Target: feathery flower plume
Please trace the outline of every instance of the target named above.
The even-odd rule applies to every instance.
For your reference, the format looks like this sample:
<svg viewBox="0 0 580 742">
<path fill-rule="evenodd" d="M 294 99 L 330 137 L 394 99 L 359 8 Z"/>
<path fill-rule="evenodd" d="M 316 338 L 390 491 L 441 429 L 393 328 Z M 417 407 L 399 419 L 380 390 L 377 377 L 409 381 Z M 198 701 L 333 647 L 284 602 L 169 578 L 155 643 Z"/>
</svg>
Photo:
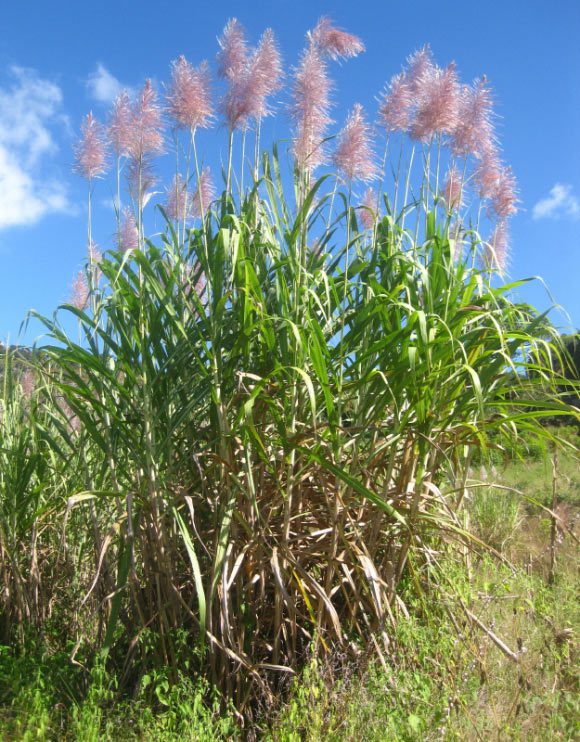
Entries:
<svg viewBox="0 0 580 742">
<path fill-rule="evenodd" d="M 81 128 L 81 137 L 76 144 L 74 148 L 75 158 L 75 171 L 86 179 L 90 181 L 94 178 L 106 173 L 106 140 L 104 130 L 100 123 L 96 120 L 90 111 L 84 121 Z"/>
<path fill-rule="evenodd" d="M 132 158 L 129 162 L 129 167 L 127 172 L 128 190 L 135 203 L 140 204 L 144 208 L 149 200 L 154 195 L 151 190 L 157 181 L 151 161 L 148 157 L 144 157 L 140 160 Z"/>
<path fill-rule="evenodd" d="M 359 219 L 364 229 L 373 229 L 377 218 L 377 194 L 373 188 L 369 187 L 365 191 L 359 207 Z"/>
<path fill-rule="evenodd" d="M 231 84 L 220 102 L 220 109 L 228 125 L 228 129 L 233 130 L 246 127 L 250 117 L 250 107 L 245 77 L 229 83 Z"/>
<path fill-rule="evenodd" d="M 218 40 L 220 51 L 217 56 L 218 64 L 218 75 L 221 77 L 230 81 L 234 80 L 242 74 L 247 63 L 248 55 L 248 49 L 244 29 L 236 18 L 232 18 L 227 23 L 223 31 L 222 35 Z"/>
<path fill-rule="evenodd" d="M 167 198 L 165 208 L 168 217 L 174 221 L 185 220 L 191 216 L 191 195 L 187 189 L 187 185 L 183 180 L 180 174 L 176 174 L 170 187 L 166 189 L 166 194 Z"/>
<path fill-rule="evenodd" d="M 108 135 L 114 151 L 117 157 L 125 156 L 129 155 L 131 144 L 133 115 L 131 101 L 127 90 L 122 90 L 114 101 L 108 131 Z"/>
<path fill-rule="evenodd" d="M 420 96 L 422 92 L 423 85 L 428 83 L 435 68 L 432 57 L 432 54 L 428 43 L 420 49 L 414 52 L 407 60 L 408 66 L 408 71 L 406 74 L 407 82 L 414 97 L 416 98 Z"/>
<path fill-rule="evenodd" d="M 360 38 L 337 28 L 332 23 L 328 17 L 322 17 L 312 32 L 309 32 L 310 37 L 320 50 L 321 54 L 334 60 L 352 58 L 365 51 L 365 46 Z"/>
<path fill-rule="evenodd" d="M 366 123 L 361 105 L 357 103 L 348 117 L 345 126 L 339 134 L 333 163 L 349 182 L 356 179 L 363 181 L 369 181 L 377 177 L 378 171 L 374 158 L 372 147 L 371 127 Z"/>
<path fill-rule="evenodd" d="M 516 180 L 510 167 L 503 167 L 500 171 L 499 176 L 492 199 L 491 207 L 493 211 L 500 220 L 503 220 L 517 212 L 517 193 Z"/>
<path fill-rule="evenodd" d="M 218 42 L 220 49 L 217 56 L 218 66 L 218 75 L 229 82 L 226 93 L 220 102 L 220 107 L 230 130 L 246 126 L 249 118 L 248 70 L 249 58 L 249 52 L 244 30 L 238 20 L 234 18 L 228 21 Z"/>
<path fill-rule="evenodd" d="M 448 209 L 449 210 L 459 210 L 462 206 L 462 195 L 463 190 L 462 175 L 460 171 L 453 165 L 448 170 L 442 194 Z"/>
<path fill-rule="evenodd" d="M 459 119 L 459 88 L 455 63 L 451 63 L 447 68 L 443 69 L 434 66 L 422 73 L 417 86 L 418 91 L 417 108 L 413 125 L 411 131 L 412 137 L 423 142 L 428 142 L 436 133 L 451 134 L 457 126 Z"/>
<path fill-rule="evenodd" d="M 283 76 L 282 59 L 272 29 L 266 29 L 261 38 L 257 48 L 249 61 L 246 75 L 245 96 L 247 100 L 246 107 L 250 118 L 259 119 L 272 113 L 267 103 L 267 98 L 281 89 L 281 80 Z"/>
<path fill-rule="evenodd" d="M 131 130 L 129 145 L 129 153 L 136 161 L 142 161 L 145 156 L 159 154 L 163 151 L 163 143 L 161 110 L 157 102 L 157 95 L 149 78 L 145 83 L 143 88 L 136 101 L 132 111 Z"/>
<path fill-rule="evenodd" d="M 293 97 L 290 113 L 295 125 L 294 153 L 298 167 L 309 172 L 325 162 L 325 154 L 322 143 L 326 129 L 331 122 L 329 114 L 331 85 L 326 65 L 317 46 L 310 42 L 303 52 L 298 66 L 295 70 L 292 89 Z"/>
<path fill-rule="evenodd" d="M 453 153 L 458 156 L 466 156 L 470 154 L 478 158 L 483 157 L 485 153 L 494 149 L 493 103 L 491 91 L 484 76 L 474 82 L 473 86 L 463 85 L 459 97 L 459 111 L 458 124 L 454 131 L 451 145 Z"/>
<path fill-rule="evenodd" d="M 79 271 L 73 282 L 69 303 L 81 311 L 85 309 L 88 303 L 90 292 L 85 273 L 83 271 Z"/>
<path fill-rule="evenodd" d="M 474 178 L 478 188 L 478 194 L 482 199 L 491 200 L 495 195 L 501 174 L 501 164 L 495 148 L 485 152 L 483 156 L 478 162 L 474 172 Z"/>
<path fill-rule="evenodd" d="M 497 223 L 491 236 L 489 241 L 486 245 L 483 257 L 485 267 L 490 271 L 497 269 L 502 276 L 507 268 L 509 260 L 509 232 L 507 219 L 500 219 Z"/>
<path fill-rule="evenodd" d="M 407 132 L 410 128 L 413 114 L 413 102 L 412 87 L 405 72 L 392 76 L 387 92 L 383 93 L 381 102 L 379 108 L 379 121 L 381 125 L 385 127 L 388 132 L 397 131 Z"/>
<path fill-rule="evenodd" d="M 245 128 L 251 118 L 257 120 L 272 113 L 267 104 L 267 98 L 281 88 L 282 63 L 272 30 L 268 28 L 264 33 L 257 48 L 250 56 L 244 41 L 243 55 L 238 51 L 239 39 L 234 34 L 235 48 L 228 56 L 230 60 L 228 70 L 235 69 L 235 73 L 224 75 L 229 80 L 229 87 L 221 103 L 221 109 L 230 129 Z M 228 45 L 223 42 L 223 49 L 228 49 Z M 230 33 L 229 42 L 233 41 Z"/>
<path fill-rule="evenodd" d="M 126 252 L 130 250 L 136 250 L 139 246 L 139 239 L 138 230 L 135 218 L 130 209 L 126 207 L 123 211 L 123 217 L 117 237 L 117 241 L 118 247 L 121 252 Z"/>
<path fill-rule="evenodd" d="M 207 128 L 210 124 L 212 117 L 212 108 L 210 94 L 210 73 L 208 63 L 205 61 L 196 69 L 182 55 L 172 63 L 172 80 L 167 98 L 169 106 L 169 113 L 176 121 L 178 126 L 194 129 L 199 128 Z"/>
<path fill-rule="evenodd" d="M 88 247 L 88 255 L 90 263 L 97 265 L 101 263 L 103 256 L 96 243 L 91 242 Z"/>
<path fill-rule="evenodd" d="M 200 217 L 207 212 L 210 205 L 216 197 L 216 190 L 211 175 L 209 167 L 205 167 L 200 174 L 200 181 L 192 199 L 192 215 L 195 217 Z"/>
</svg>

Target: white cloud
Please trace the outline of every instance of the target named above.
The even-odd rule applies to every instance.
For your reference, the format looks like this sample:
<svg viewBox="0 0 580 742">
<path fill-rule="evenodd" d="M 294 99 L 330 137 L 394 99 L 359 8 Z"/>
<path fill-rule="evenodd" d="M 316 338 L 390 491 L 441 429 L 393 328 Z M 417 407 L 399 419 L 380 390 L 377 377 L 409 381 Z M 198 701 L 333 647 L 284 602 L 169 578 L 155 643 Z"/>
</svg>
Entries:
<svg viewBox="0 0 580 742">
<path fill-rule="evenodd" d="M 62 110 L 62 92 L 56 84 L 40 77 L 35 71 L 14 66 L 10 70 L 11 86 L 0 88 L 0 229 L 8 227 L 34 224 L 46 214 L 68 210 L 66 186 L 52 174 L 48 168 L 59 148 L 54 138 L 54 127 L 69 124 Z"/>
<path fill-rule="evenodd" d="M 548 196 L 538 201 L 533 208 L 532 214 L 534 219 L 549 218 L 558 218 L 563 217 L 576 218 L 580 218 L 580 199 L 572 194 L 572 185 L 556 183 L 551 189 Z"/>
<path fill-rule="evenodd" d="M 90 97 L 102 103 L 109 104 L 113 102 L 116 97 L 124 87 L 117 78 L 108 71 L 102 63 L 98 63 L 95 71 L 90 74 L 87 81 L 87 86 Z"/>
</svg>

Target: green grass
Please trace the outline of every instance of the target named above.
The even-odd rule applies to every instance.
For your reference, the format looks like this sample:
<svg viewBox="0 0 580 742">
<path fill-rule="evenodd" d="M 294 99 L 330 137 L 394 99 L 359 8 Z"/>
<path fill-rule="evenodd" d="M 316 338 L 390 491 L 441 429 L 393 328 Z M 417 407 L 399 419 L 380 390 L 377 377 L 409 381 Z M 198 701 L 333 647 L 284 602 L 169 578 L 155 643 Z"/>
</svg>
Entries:
<svg viewBox="0 0 580 742">
<path fill-rule="evenodd" d="M 552 465 L 550 455 L 509 463 L 504 469 L 499 471 L 499 481 L 504 484 L 513 487 L 526 494 L 526 496 L 535 500 L 546 506 L 551 505 L 552 495 Z M 558 453 L 557 478 L 557 492 L 559 501 L 580 507 L 580 468 L 577 457 L 564 451 Z"/>
<path fill-rule="evenodd" d="M 579 672 L 580 598 L 577 578 L 579 565 L 576 545 L 568 535 L 559 543 L 555 583 L 546 584 L 547 534 L 534 527 L 540 515 L 521 509 L 522 524 L 503 551 L 519 559 L 533 532 L 539 557 L 531 565 L 521 560 L 514 570 L 487 555 L 466 565 L 450 554 L 444 558 L 449 590 L 433 585 L 420 598 L 410 584 L 402 593 L 406 609 L 395 603 L 396 629 L 389 629 L 390 648 L 384 665 L 371 657 L 355 662 L 342 656 L 311 660 L 275 705 L 263 703 L 256 706 L 252 731 L 256 738 L 280 742 L 332 740 L 508 740 L 575 739 L 580 731 Z M 182 678 L 171 685 L 164 671 L 142 678 L 131 696 L 119 693 L 116 675 L 97 663 L 90 675 L 70 664 L 67 653 L 52 654 L 46 649 L 19 656 L 5 646 L 0 655 L 0 734 L 4 740 L 227 740 L 244 736 L 232 711 L 228 713 L 205 681 Z M 452 592 L 519 657 L 518 665 L 505 656 L 481 629 L 469 622 L 449 598 Z M 449 620 L 447 609 L 452 610 L 456 629 Z M 473 502 L 469 510 L 476 524 Z"/>
<path fill-rule="evenodd" d="M 578 563 L 569 547 L 562 556 L 563 565 L 554 587 L 547 587 L 543 577 L 520 570 L 516 574 L 486 557 L 474 567 L 472 584 L 467 593 L 472 611 L 516 652 L 521 647 L 519 665 L 504 656 L 482 631 L 459 618 L 461 636 L 451 630 L 442 610 L 419 611 L 400 623 L 393 639 L 393 652 L 385 669 L 375 661 L 363 672 L 328 670 L 325 676 L 308 668 L 295 686 L 292 699 L 281 711 L 268 738 L 287 742 L 331 740 L 508 740 L 575 739 L 579 731 L 580 707 L 577 639 L 580 626 L 577 574 Z M 465 581 L 460 569 L 455 579 Z"/>
</svg>

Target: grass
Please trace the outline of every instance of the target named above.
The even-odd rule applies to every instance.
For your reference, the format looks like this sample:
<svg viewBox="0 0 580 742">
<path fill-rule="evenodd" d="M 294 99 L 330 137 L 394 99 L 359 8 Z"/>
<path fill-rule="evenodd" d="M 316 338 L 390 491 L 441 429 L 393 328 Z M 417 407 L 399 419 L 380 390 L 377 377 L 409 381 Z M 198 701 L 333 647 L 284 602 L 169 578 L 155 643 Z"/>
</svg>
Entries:
<svg viewBox="0 0 580 742">
<path fill-rule="evenodd" d="M 551 505 L 552 495 L 552 465 L 550 456 L 525 459 L 520 462 L 510 462 L 500 473 L 499 479 L 501 483 L 505 484 L 525 493 L 526 496 L 546 506 Z M 580 472 L 576 457 L 571 453 L 565 451 L 558 454 L 557 473 L 557 485 L 558 501 L 578 507 L 580 503 Z"/>
<path fill-rule="evenodd" d="M 393 640 L 393 651 L 385 668 L 374 660 L 362 673 L 342 668 L 324 673 L 309 668 L 296 684 L 292 701 L 283 708 L 268 738 L 275 740 L 373 740 L 512 740 L 575 739 L 580 731 L 580 683 L 578 641 L 580 622 L 577 548 L 569 540 L 561 547 L 557 580 L 553 586 L 546 586 L 544 571 L 538 564 L 530 575 L 521 564 L 516 572 L 486 557 L 473 565 L 471 585 L 467 586 L 462 568 L 455 571 L 456 588 L 463 590 L 463 598 L 482 622 L 519 654 L 519 664 L 510 661 L 482 631 L 459 617 L 460 635 L 451 630 L 444 610 L 415 605 L 411 616 L 401 622 Z"/>
<path fill-rule="evenodd" d="M 580 604 L 577 547 L 571 535 L 565 535 L 558 544 L 556 579 L 551 586 L 547 582 L 549 531 L 539 526 L 544 520 L 537 508 L 520 506 L 519 527 L 503 545 L 503 553 L 513 560 L 515 569 L 485 554 L 466 563 L 452 553 L 444 557 L 449 590 L 431 584 L 421 599 L 411 584 L 401 591 L 402 602 L 392 606 L 398 619 L 384 664 L 364 652 L 357 662 L 342 654 L 322 661 L 313 656 L 275 705 L 257 705 L 253 725 L 242 735 L 233 711 L 227 712 L 204 680 L 183 677 L 175 685 L 163 671 L 144 677 L 132 698 L 119 691 L 115 674 L 97 664 L 90 675 L 70 664 L 69 654 L 40 651 L 21 655 L 5 646 L 0 655 L 0 733 L 4 739 L 41 740 L 227 740 L 245 736 L 278 742 L 333 740 L 508 740 L 574 739 L 580 732 L 579 669 Z M 479 620 L 519 656 L 518 664 L 506 657 L 484 631 L 457 611 L 457 600 L 450 601 L 450 592 L 459 597 Z M 505 468 L 504 477 L 524 475 L 526 463 L 514 462 Z M 473 500 L 468 509 L 478 533 L 480 506 Z M 488 507 L 497 507 L 496 516 L 502 516 L 504 506 L 493 496 Z M 564 501 L 577 498 L 578 490 L 565 492 Z M 534 560 L 527 559 L 530 548 L 535 554 Z M 528 466 L 541 466 L 531 459 Z"/>
</svg>

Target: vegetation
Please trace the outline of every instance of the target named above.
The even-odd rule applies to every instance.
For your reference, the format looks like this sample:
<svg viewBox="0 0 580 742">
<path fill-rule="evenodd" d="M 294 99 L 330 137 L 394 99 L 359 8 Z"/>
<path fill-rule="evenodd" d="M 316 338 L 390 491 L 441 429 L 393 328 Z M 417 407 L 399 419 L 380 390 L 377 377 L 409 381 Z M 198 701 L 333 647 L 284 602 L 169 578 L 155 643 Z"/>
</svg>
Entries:
<svg viewBox="0 0 580 742">
<path fill-rule="evenodd" d="M 573 680 L 572 642 L 555 640 L 541 661 L 546 631 L 567 632 L 558 606 L 572 604 L 569 578 L 555 579 L 553 536 L 548 589 L 537 574 L 513 574 L 507 561 L 523 515 L 521 494 L 478 480 L 473 466 L 491 467 L 533 450 L 558 450 L 573 458 L 576 444 L 567 431 L 542 424 L 556 415 L 577 422 L 579 411 L 563 397 L 577 389 L 568 353 L 543 314 L 510 296 L 522 282 L 502 283 L 508 217 L 516 207 L 512 180 L 492 149 L 491 114 L 467 133 L 458 110 L 487 89 L 460 87 L 454 68 L 437 69 L 426 49 L 416 55 L 403 80 L 408 89 L 408 124 L 394 126 L 398 77 L 382 105 L 381 116 L 390 133 L 407 128 L 415 140 L 406 167 L 395 169 L 394 191 L 382 188 L 362 205 L 354 201 L 352 182 L 379 177 L 362 111 L 357 105 L 338 137 L 334 160 L 338 174 L 315 177 L 326 127 L 327 59 L 361 52 L 362 42 L 322 22 L 310 35 L 294 80 L 294 162 L 286 173 L 276 149 L 260 154 L 259 131 L 277 66 L 271 34 L 249 55 L 238 24 L 229 23 L 221 42 L 220 68 L 228 86 L 222 106 L 230 134 L 223 192 L 216 198 L 197 153 L 197 129 L 207 126 L 206 67 L 192 69 L 182 58 L 174 64 L 169 110 L 189 137 L 176 148 L 186 175 L 177 172 L 164 208 L 165 230 L 145 237 L 151 157 L 161 149 L 160 113 L 149 81 L 134 105 L 119 97 L 110 134 L 117 156 L 119 245 L 100 255 L 92 242 L 91 201 L 95 178 L 105 173 L 103 134 L 92 115 L 85 122 L 76 164 L 89 183 L 88 260 L 70 301 L 51 318 L 32 316 L 48 333 L 21 373 L 6 353 L 0 413 L 0 605 L 5 736 L 20 737 L 216 739 L 252 734 L 283 739 L 429 736 L 527 730 L 517 704 L 533 705 L 547 677 L 554 683 L 554 717 L 539 709 L 544 730 L 570 734 Z M 481 711 L 486 699 L 506 696 L 500 673 L 526 686 L 492 722 Z M 233 168 L 234 135 L 239 128 L 245 149 L 250 120 L 255 123 L 254 161 Z M 120 166 L 128 167 L 133 208 L 121 215 Z M 509 611 L 529 618 L 529 659 Z M 486 206 L 497 222 L 489 240 L 481 238 Z M 450 182 L 439 184 L 439 169 L 449 159 Z M 457 153 L 463 152 L 463 176 L 453 175 Z M 421 167 L 413 169 L 416 146 L 421 148 Z M 291 699 L 285 708 L 275 708 L 278 696 Z M 554 495 L 548 513 L 555 534 Z M 502 625 L 489 629 L 490 610 Z"/>
<path fill-rule="evenodd" d="M 566 532 L 559 543 L 557 578 L 553 586 L 546 584 L 549 567 L 549 519 L 534 507 L 522 508 L 520 526 L 503 553 L 518 567 L 501 566 L 488 556 L 473 562 L 469 576 L 463 562 L 447 561 L 448 576 L 465 602 L 481 621 L 512 648 L 523 647 L 519 664 L 504 655 L 483 630 L 459 618 L 459 630 L 449 620 L 445 604 L 428 593 L 429 609 L 404 586 L 402 593 L 408 613 L 395 606 L 398 619 L 385 665 L 367 656 L 353 663 L 340 654 L 321 661 L 311 659 L 273 708 L 264 705 L 256 733 L 259 738 L 278 740 L 363 739 L 367 740 L 464 739 L 573 739 L 578 733 L 578 633 L 580 626 L 577 576 L 578 556 L 575 540 Z M 183 678 L 169 689 L 166 673 L 161 670 L 147 678 L 135 697 L 119 693 L 118 677 L 97 667 L 88 678 L 80 668 L 72 668 L 68 654 L 37 651 L 22 656 L 5 648 L 0 663 L 0 695 L 5 710 L 0 716 L 0 733 L 7 739 L 191 739 L 235 739 L 242 736 L 234 714 L 215 707 L 202 681 Z M 499 481 L 525 477 L 527 467 L 510 461 Z M 564 473 L 557 482 L 565 484 Z M 564 489 L 564 503 L 570 502 Z"/>
</svg>

